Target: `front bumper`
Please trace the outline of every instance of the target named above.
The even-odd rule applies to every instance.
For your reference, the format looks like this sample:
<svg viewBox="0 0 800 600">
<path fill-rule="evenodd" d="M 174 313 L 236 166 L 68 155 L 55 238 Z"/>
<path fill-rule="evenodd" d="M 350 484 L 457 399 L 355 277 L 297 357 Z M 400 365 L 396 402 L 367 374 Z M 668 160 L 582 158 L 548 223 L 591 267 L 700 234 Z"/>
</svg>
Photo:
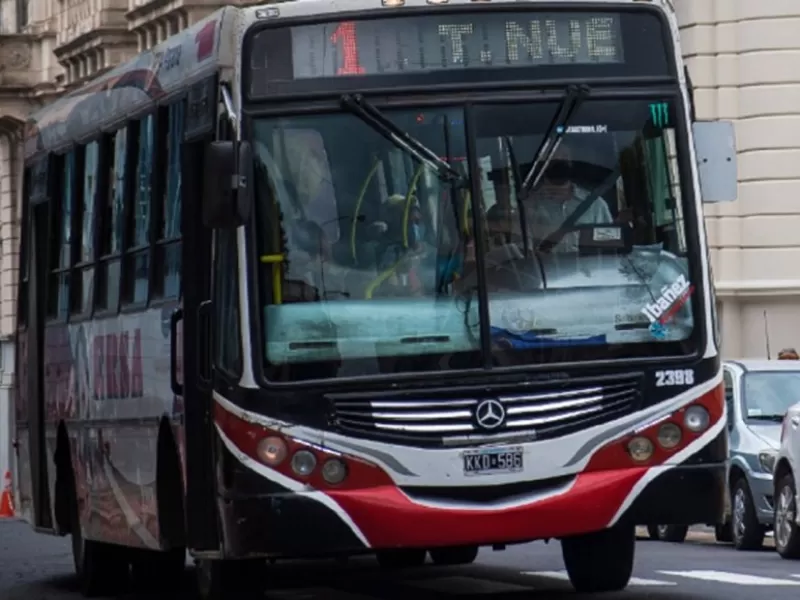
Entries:
<svg viewBox="0 0 800 600">
<path fill-rule="evenodd" d="M 771 473 L 747 473 L 747 480 L 756 514 L 759 523 L 766 526 L 771 526 L 774 521 L 774 510 L 773 501 L 774 487 L 773 478 Z"/>
<path fill-rule="evenodd" d="M 395 486 L 384 486 L 361 490 L 322 493 L 317 491 L 297 492 L 266 488 L 274 486 L 246 468 L 236 476 L 247 479 L 248 494 L 229 496 L 219 502 L 224 531 L 225 554 L 232 557 L 262 555 L 294 557 L 352 554 L 390 548 L 428 548 L 441 546 L 507 544 L 562 537 L 600 530 L 619 522 L 639 524 L 660 523 L 715 523 L 723 514 L 726 466 L 724 462 L 704 465 L 686 464 L 674 467 L 636 468 L 580 474 L 546 495 L 527 501 L 510 498 L 479 507 L 449 506 L 440 501 L 433 504 L 412 498 Z"/>
</svg>

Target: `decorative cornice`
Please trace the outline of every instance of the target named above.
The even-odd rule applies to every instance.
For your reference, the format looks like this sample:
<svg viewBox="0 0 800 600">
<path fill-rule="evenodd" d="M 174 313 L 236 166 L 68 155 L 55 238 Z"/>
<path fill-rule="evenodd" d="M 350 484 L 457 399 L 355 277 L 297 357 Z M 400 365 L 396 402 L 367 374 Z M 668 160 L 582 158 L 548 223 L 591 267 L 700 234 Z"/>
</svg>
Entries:
<svg viewBox="0 0 800 600">
<path fill-rule="evenodd" d="M 117 43 L 124 40 L 132 39 L 132 35 L 127 28 L 121 27 L 100 27 L 88 31 L 55 48 L 53 52 L 59 62 L 72 56 L 80 54 L 84 46 L 92 45 L 94 47 L 99 44 L 91 44 L 105 37 L 117 37 Z"/>
</svg>

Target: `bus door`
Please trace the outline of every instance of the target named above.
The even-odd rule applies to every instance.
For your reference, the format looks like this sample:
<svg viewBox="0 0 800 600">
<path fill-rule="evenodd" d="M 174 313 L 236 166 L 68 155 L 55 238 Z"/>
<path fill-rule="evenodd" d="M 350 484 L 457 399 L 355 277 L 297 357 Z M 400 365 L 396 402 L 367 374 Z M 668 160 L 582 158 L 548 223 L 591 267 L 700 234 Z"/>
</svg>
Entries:
<svg viewBox="0 0 800 600">
<path fill-rule="evenodd" d="M 187 546 L 194 551 L 216 552 L 219 548 L 219 540 L 214 460 L 211 379 L 211 251 L 212 239 L 211 230 L 203 226 L 201 204 L 203 177 L 197 175 L 203 171 L 205 151 L 215 134 L 214 128 L 217 104 L 213 100 L 216 90 L 216 81 L 212 78 L 192 86 L 188 94 L 182 160 L 182 220 L 183 236 L 182 259 L 183 303 L 183 388 L 185 419 L 186 478 L 187 489 L 186 502 Z"/>
<path fill-rule="evenodd" d="M 27 357 L 20 357 L 26 364 L 27 381 L 20 381 L 18 385 L 26 387 L 27 409 L 30 481 L 33 504 L 33 525 L 41 530 L 53 530 L 47 468 L 48 464 L 45 440 L 44 363 L 44 331 L 47 300 L 47 260 L 49 255 L 50 223 L 50 207 L 47 196 L 48 176 L 47 161 L 43 161 L 40 173 L 32 173 L 29 214 L 29 223 L 26 258 L 28 271 L 27 316 Z"/>
</svg>

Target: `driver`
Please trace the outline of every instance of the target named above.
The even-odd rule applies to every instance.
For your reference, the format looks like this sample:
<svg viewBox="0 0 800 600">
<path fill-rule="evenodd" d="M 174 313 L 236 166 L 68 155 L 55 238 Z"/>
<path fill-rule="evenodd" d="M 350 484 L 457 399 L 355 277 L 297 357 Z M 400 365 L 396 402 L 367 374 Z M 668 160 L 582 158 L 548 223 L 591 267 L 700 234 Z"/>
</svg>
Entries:
<svg viewBox="0 0 800 600">
<path fill-rule="evenodd" d="M 555 151 L 545 172 L 540 186 L 525 200 L 526 216 L 532 230 L 534 243 L 539 243 L 559 228 L 580 205 L 590 192 L 576 183 L 574 177 L 579 168 L 573 161 L 571 149 L 563 140 Z M 598 197 L 577 220 L 574 225 L 609 224 L 614 221 L 610 210 L 604 199 Z M 568 232 L 553 249 L 554 252 L 578 252 L 578 232 Z"/>
</svg>

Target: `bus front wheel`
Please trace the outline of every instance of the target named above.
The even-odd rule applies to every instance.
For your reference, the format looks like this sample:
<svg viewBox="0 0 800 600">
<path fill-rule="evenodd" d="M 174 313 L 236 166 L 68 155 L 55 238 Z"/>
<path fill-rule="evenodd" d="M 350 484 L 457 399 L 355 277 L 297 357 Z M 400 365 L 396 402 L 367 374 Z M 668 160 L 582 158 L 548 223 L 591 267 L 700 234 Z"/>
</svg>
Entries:
<svg viewBox="0 0 800 600">
<path fill-rule="evenodd" d="M 223 600 L 229 598 L 253 599 L 262 597 L 264 593 L 264 574 L 266 567 L 266 562 L 262 560 L 236 560 L 200 559 L 196 562 L 196 577 L 199 597 L 203 600 Z"/>
<path fill-rule="evenodd" d="M 570 582 L 578 593 L 593 593 L 623 590 L 628 585 L 633 568 L 635 545 L 635 527 L 626 525 L 618 525 L 612 528 L 592 533 L 565 538 L 561 540 L 563 558 Z"/>
</svg>

